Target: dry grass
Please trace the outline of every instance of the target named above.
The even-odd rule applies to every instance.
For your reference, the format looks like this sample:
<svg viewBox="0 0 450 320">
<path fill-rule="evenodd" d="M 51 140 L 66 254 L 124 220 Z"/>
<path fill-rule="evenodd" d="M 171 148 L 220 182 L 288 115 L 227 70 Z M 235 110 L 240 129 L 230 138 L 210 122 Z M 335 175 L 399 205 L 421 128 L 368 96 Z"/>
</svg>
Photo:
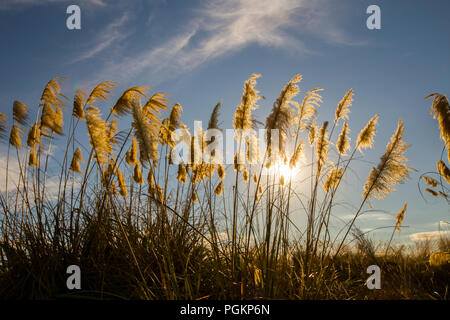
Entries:
<svg viewBox="0 0 450 320">
<path fill-rule="evenodd" d="M 317 125 L 317 110 L 321 102 L 320 88 L 309 90 L 300 104 L 296 100 L 302 75 L 295 75 L 282 90 L 266 120 L 265 129 L 278 129 L 278 137 L 267 134 L 268 147 L 262 151 L 260 162 L 252 163 L 258 143 L 255 135 L 236 135 L 235 170 L 218 163 L 215 152 L 203 157 L 212 141 L 202 130 L 192 137 L 186 130 L 183 139 L 186 149 L 191 151 L 189 163 L 173 164 L 172 151 L 175 146 L 174 130 L 187 127 L 181 122 L 182 107 L 177 103 L 170 109 L 166 93 L 148 94 L 148 88 L 143 86 L 130 88 L 123 93 L 105 118 L 98 104 L 109 102 L 115 86 L 114 82 L 102 82 L 88 94 L 80 90 L 76 92 L 68 127 L 64 132 L 63 111 L 67 99 L 60 91 L 61 78 L 51 79 L 44 89 L 35 122 L 28 128 L 29 108 L 18 101 L 14 103 L 14 119 L 9 138 L 7 173 L 10 161 L 17 161 L 20 173 L 16 184 L 6 181 L 6 190 L 0 197 L 1 212 L 0 265 L 0 298 L 60 298 L 70 296 L 111 299 L 271 299 L 448 299 L 448 263 L 427 262 L 433 251 L 430 246 L 413 250 L 413 255 L 387 244 L 385 255 L 355 227 L 355 222 L 372 197 L 383 198 L 408 177 L 411 170 L 404 155 L 408 146 L 403 139 L 403 124 L 401 119 L 377 166 L 373 168 L 362 188 L 362 197 L 353 218 L 334 236 L 331 231 L 334 206 L 340 186 L 357 154 L 373 145 L 379 115 L 374 115 L 359 133 L 352 147 L 348 120 L 354 92 L 351 88 L 337 105 L 334 121 Z M 258 74 L 254 74 L 244 83 L 243 96 L 233 118 L 234 129 L 256 129 L 260 124 L 253 114 L 261 97 L 256 89 Z M 65 139 L 65 150 L 59 174 L 50 178 L 51 149 L 55 139 Z M 73 264 L 80 265 L 82 272 L 82 290 L 74 292 L 66 290 L 66 267 Z M 366 269 L 373 263 L 382 268 L 382 290 L 369 291 L 364 283 L 367 278 Z M 279 175 L 281 166 L 311 172 L 300 186 L 293 175 Z M 213 109 L 208 129 L 218 129 L 220 102 Z M 407 207 L 405 203 L 393 225 L 392 241 L 396 230 L 400 231 Z M 300 228 L 292 222 L 292 215 L 300 213 L 306 217 L 306 227 Z M 441 126 L 446 128 L 441 97 L 435 109 Z M 89 148 L 77 140 L 79 130 L 86 130 L 90 139 Z M 7 133 L 5 116 L 0 114 L 0 135 Z M 449 252 L 448 239 L 441 239 L 439 252 Z M 431 187 L 438 187 L 438 181 L 429 177 L 423 179 Z M 438 172 L 446 179 L 447 167 L 442 163 Z M 341 124 L 341 129 L 337 139 L 332 135 Z M 272 148 L 271 141 L 278 141 L 280 149 Z M 273 168 L 267 176 L 262 173 L 266 168 Z M 293 145 L 287 143 L 287 137 L 293 137 Z M 79 128 L 81 122 L 86 122 L 86 129 Z M 28 134 L 26 147 L 21 141 Z M 299 160 L 309 157 L 306 164 Z M 349 234 L 357 241 L 349 241 Z"/>
</svg>

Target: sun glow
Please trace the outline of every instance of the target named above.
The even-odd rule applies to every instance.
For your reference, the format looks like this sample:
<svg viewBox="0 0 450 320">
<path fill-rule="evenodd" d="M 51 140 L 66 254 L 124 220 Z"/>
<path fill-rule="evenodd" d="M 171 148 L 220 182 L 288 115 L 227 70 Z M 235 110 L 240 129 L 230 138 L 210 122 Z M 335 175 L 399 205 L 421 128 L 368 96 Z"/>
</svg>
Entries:
<svg viewBox="0 0 450 320">
<path fill-rule="evenodd" d="M 295 173 L 295 167 L 293 168 L 290 167 L 289 164 L 286 164 L 282 163 L 278 165 L 278 171 L 280 175 L 284 177 L 284 179 L 288 179 L 293 177 Z"/>
<path fill-rule="evenodd" d="M 295 178 L 295 176 L 298 171 L 299 170 L 295 167 L 291 168 L 289 164 L 290 163 L 285 163 L 283 161 L 279 162 L 278 162 L 270 167 L 268 174 L 271 175 L 279 176 L 280 178 L 283 177 L 285 181 L 289 181 L 291 179 Z"/>
</svg>

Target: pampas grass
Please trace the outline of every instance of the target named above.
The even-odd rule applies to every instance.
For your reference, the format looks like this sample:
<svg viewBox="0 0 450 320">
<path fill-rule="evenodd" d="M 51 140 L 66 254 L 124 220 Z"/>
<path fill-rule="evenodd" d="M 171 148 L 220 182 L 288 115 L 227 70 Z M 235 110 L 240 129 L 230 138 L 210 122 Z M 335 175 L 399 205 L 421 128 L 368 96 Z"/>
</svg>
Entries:
<svg viewBox="0 0 450 320">
<path fill-rule="evenodd" d="M 404 132 L 403 122 L 399 120 L 397 129 L 387 146 L 384 154 L 381 158 L 381 160 L 377 167 L 373 167 L 364 186 L 363 198 L 375 197 L 380 199 L 385 198 L 390 193 L 395 191 L 394 185 L 401 183 L 407 179 L 412 168 L 404 162 L 408 161 L 404 154 L 409 145 L 402 140 Z"/>
<path fill-rule="evenodd" d="M 351 149 L 350 144 L 349 132 L 348 123 L 344 122 L 341 132 L 336 143 L 336 147 L 340 155 L 342 156 L 346 154 L 346 151 Z"/>
<path fill-rule="evenodd" d="M 247 130 L 253 128 L 253 122 L 252 111 L 256 110 L 258 106 L 256 105 L 257 101 L 262 97 L 257 94 L 260 92 L 255 89 L 256 81 L 261 75 L 259 74 L 252 74 L 248 80 L 244 84 L 243 93 L 242 97 L 241 102 L 236 109 L 234 114 L 233 125 L 234 129 L 241 130 Z"/>
<path fill-rule="evenodd" d="M 23 135 L 24 134 L 21 128 L 16 124 L 14 124 L 11 130 L 10 135 L 9 143 L 13 146 L 19 149 L 22 147 L 21 135 Z"/>
<path fill-rule="evenodd" d="M 28 114 L 28 109 L 29 109 L 25 104 L 21 102 L 16 100 L 13 104 L 13 117 L 14 121 L 15 121 L 21 125 L 25 125 L 27 124 Z"/>
<path fill-rule="evenodd" d="M 176 102 L 169 111 L 168 94 L 160 92 L 151 94 L 146 86 L 127 88 L 115 103 L 111 103 L 116 83 L 109 81 L 99 83 L 88 95 L 79 89 L 75 93 L 71 118 L 63 119 L 64 96 L 60 87 L 61 78 L 54 78 L 47 83 L 42 94 L 39 109 L 22 112 L 25 107 L 16 107 L 8 147 L 16 148 L 19 179 L 14 185 L 6 181 L 6 192 L 0 194 L 0 298 L 58 298 L 66 295 L 65 271 L 69 264 L 78 264 L 83 271 L 83 292 L 70 292 L 74 296 L 101 298 L 121 297 L 139 299 L 343 299 L 428 297 L 436 292 L 444 298 L 448 291 L 441 276 L 421 259 L 404 255 L 388 244 L 385 256 L 375 256 L 375 250 L 362 232 L 358 233 L 357 244 L 347 239 L 349 234 L 356 234 L 355 222 L 372 198 L 384 198 L 406 179 L 412 169 L 407 164 L 403 124 L 401 120 L 378 165 L 372 169 L 364 185 L 363 199 L 359 207 L 347 206 L 354 218 L 344 226 L 335 216 L 342 197 L 347 198 L 340 185 L 348 177 L 357 152 L 373 146 L 378 115 L 373 117 L 350 146 L 350 128 L 348 120 L 354 90 L 350 89 L 330 114 L 332 120 L 317 122 L 322 88 L 311 89 L 299 99 L 301 75 L 296 75 L 289 80 L 273 103 L 264 123 L 257 121 L 257 104 L 261 97 L 255 85 L 260 74 L 253 74 L 244 83 L 242 96 L 233 116 L 233 128 L 238 129 L 279 129 L 282 153 L 269 160 L 269 149 L 265 145 L 258 163 L 259 141 L 255 135 L 238 134 L 233 164 L 216 163 L 215 155 L 202 157 L 212 142 L 201 128 L 193 135 L 186 133 L 181 139 L 185 145 L 186 162 L 174 163 L 172 152 L 177 142 L 172 132 L 179 128 L 187 129 L 181 118 L 182 106 Z M 396 261 L 395 271 L 384 275 L 386 282 L 382 292 L 361 290 L 361 282 L 365 280 L 368 257 L 384 268 L 387 261 Z M 52 142 L 57 140 L 59 145 L 67 144 L 55 188 L 51 150 Z M 221 107 L 230 108 L 219 103 L 212 108 L 208 129 L 219 129 Z M 405 219 L 406 203 L 397 215 L 391 240 Z M 444 179 L 450 176 L 448 166 L 441 160 L 437 169 Z M 437 188 L 439 181 L 428 176 L 422 178 L 430 188 Z M 37 112 L 36 121 L 29 128 L 26 120 L 32 112 Z M 0 134 L 6 130 L 6 117 L 0 113 Z M 79 140 L 81 130 L 87 131 L 89 144 Z M 305 225 L 296 225 L 294 217 L 306 217 Z M 447 190 L 432 190 L 442 197 L 446 197 Z M 21 144 L 24 132 L 28 133 L 26 145 Z M 77 125 L 80 120 L 86 121 L 86 127 Z M 332 136 L 335 128 L 340 131 L 338 137 Z M 266 143 L 276 137 L 268 135 Z M 403 276 L 409 272 L 417 277 Z"/>
<path fill-rule="evenodd" d="M 361 151 L 367 148 L 371 148 L 373 145 L 375 135 L 376 131 L 376 125 L 378 121 L 379 116 L 378 114 L 369 120 L 369 121 L 366 125 L 361 131 L 358 136 L 356 144 L 358 149 Z"/>
<path fill-rule="evenodd" d="M 79 89 L 78 89 L 75 94 L 74 98 L 72 115 L 79 120 L 84 120 L 85 116 L 84 109 L 84 105 L 87 95 L 83 90 Z"/>
<path fill-rule="evenodd" d="M 349 106 L 350 107 L 353 101 L 353 88 L 347 91 L 347 92 L 340 102 L 339 102 L 337 107 L 335 111 L 335 116 L 334 123 L 337 123 L 339 119 L 349 119 L 348 115 L 350 112 Z"/>
<path fill-rule="evenodd" d="M 7 120 L 7 116 L 5 114 L 1 113 L 0 114 L 0 139 L 2 139 L 2 140 L 6 138 L 5 134 L 7 131 L 6 126 Z"/>
<path fill-rule="evenodd" d="M 91 106 L 86 109 L 86 124 L 90 138 L 90 143 L 95 153 L 95 156 L 99 165 L 103 165 L 107 163 L 109 155 L 111 155 L 113 151 L 112 146 L 108 138 L 108 127 L 106 122 L 101 118 L 101 114 L 98 108 L 93 106 Z"/>
</svg>

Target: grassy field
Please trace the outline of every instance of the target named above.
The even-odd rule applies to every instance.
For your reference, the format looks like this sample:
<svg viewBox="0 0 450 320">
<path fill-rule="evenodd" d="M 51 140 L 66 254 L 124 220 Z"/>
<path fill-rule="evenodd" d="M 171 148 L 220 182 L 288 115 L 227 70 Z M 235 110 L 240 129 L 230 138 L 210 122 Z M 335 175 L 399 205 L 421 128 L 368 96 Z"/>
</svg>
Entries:
<svg viewBox="0 0 450 320">
<path fill-rule="evenodd" d="M 372 168 L 362 188 L 361 201 L 352 214 L 353 218 L 336 235 L 331 232 L 336 198 L 356 156 L 372 146 L 375 138 L 378 115 L 373 115 L 352 141 L 347 121 L 353 99 L 353 88 L 337 104 L 334 119 L 317 125 L 321 88 L 312 89 L 297 103 L 301 74 L 294 77 L 284 86 L 264 124 L 255 120 L 253 114 L 261 97 L 256 89 L 257 73 L 244 82 L 242 99 L 234 114 L 233 124 L 237 148 L 233 164 L 223 164 L 217 154 L 209 148 L 214 142 L 203 129 L 191 135 L 181 120 L 182 108 L 178 103 L 170 107 L 166 93 L 150 93 L 144 86 L 127 89 L 104 116 L 96 105 L 109 102 L 116 84 L 108 81 L 99 84 L 89 94 L 79 90 L 75 93 L 72 111 L 66 105 L 68 98 L 61 93 L 60 77 L 47 82 L 35 115 L 23 103 L 16 101 L 13 107 L 12 127 L 8 130 L 6 117 L 0 114 L 2 138 L 9 138 L 4 190 L 0 198 L 0 298 L 24 299 L 73 298 L 116 299 L 448 299 L 450 240 L 442 237 L 435 243 L 423 243 L 414 248 L 391 246 L 393 238 L 399 232 L 407 210 L 407 203 L 400 203 L 391 239 L 385 243 L 376 245 L 354 225 L 373 198 L 382 199 L 394 191 L 396 185 L 406 180 L 412 170 L 405 155 L 408 145 L 404 140 L 404 126 L 401 120 L 381 156 L 379 164 Z M 450 170 L 441 159 L 438 163 L 439 181 L 429 176 L 422 176 L 428 192 L 448 202 L 446 182 L 450 182 Z M 449 107 L 446 97 L 434 94 L 432 106 L 446 144 L 450 135 Z M 82 273 L 81 290 L 68 290 L 66 268 L 70 265 L 79 265 Z M 369 264 L 381 267 L 381 290 L 369 290 L 365 283 Z M 173 151 L 181 142 L 188 152 L 187 161 L 175 164 Z M 266 149 L 258 150 L 259 142 L 251 129 L 266 128 Z M 219 129 L 220 102 L 212 111 L 208 129 Z M 291 220 L 294 212 L 305 216 L 306 225 L 300 228 Z M 56 176 L 52 148 L 57 142 L 59 156 Z M 78 140 L 80 130 L 87 132 L 90 144 Z M 300 170 L 308 174 L 300 183 L 295 175 Z M 11 181 L 10 168 L 16 168 L 17 178 Z M 64 126 L 64 110 L 71 115 Z M 182 132 L 182 142 L 175 135 Z"/>
</svg>

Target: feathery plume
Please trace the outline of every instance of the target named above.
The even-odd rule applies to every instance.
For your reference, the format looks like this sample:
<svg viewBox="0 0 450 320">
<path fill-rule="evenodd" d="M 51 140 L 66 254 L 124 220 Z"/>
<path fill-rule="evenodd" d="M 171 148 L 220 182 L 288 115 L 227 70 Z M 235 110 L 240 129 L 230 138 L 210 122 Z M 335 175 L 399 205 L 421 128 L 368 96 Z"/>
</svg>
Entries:
<svg viewBox="0 0 450 320">
<path fill-rule="evenodd" d="M 257 177 L 256 173 L 254 173 L 253 177 L 253 181 L 256 185 L 258 181 L 258 175 Z"/>
<path fill-rule="evenodd" d="M 124 198 L 127 197 L 128 193 L 127 189 L 127 185 L 126 185 L 124 176 L 121 170 L 119 169 L 117 169 L 117 175 L 119 186 L 120 193 Z"/>
<path fill-rule="evenodd" d="M 285 182 L 284 176 L 282 174 L 280 177 L 280 181 L 279 182 L 281 186 L 283 186 Z"/>
<path fill-rule="evenodd" d="M 244 168 L 243 174 L 243 178 L 245 182 L 248 182 L 249 178 L 249 174 L 247 168 Z"/>
<path fill-rule="evenodd" d="M 147 181 L 149 185 L 150 188 L 154 188 L 156 184 L 155 179 L 154 181 L 153 171 L 151 170 L 149 170 L 147 177 Z"/>
<path fill-rule="evenodd" d="M 78 146 L 74 153 L 69 170 L 73 171 L 74 172 L 82 173 L 80 165 L 80 162 L 84 162 L 81 151 L 79 147 Z"/>
<path fill-rule="evenodd" d="M 317 93 L 323 90 L 323 88 L 315 88 L 309 91 L 308 91 L 303 100 L 301 105 L 300 105 L 294 101 L 290 102 L 297 108 L 297 122 L 299 129 L 303 129 L 304 126 L 302 122 L 311 118 L 316 114 L 316 107 L 319 107 L 323 101 L 321 95 Z"/>
<path fill-rule="evenodd" d="M 186 167 L 183 163 L 179 163 L 178 168 L 177 177 L 176 179 L 181 182 L 185 184 L 187 180 L 187 174 Z"/>
<path fill-rule="evenodd" d="M 2 140 L 6 138 L 5 134 L 7 130 L 6 131 L 7 116 L 5 114 L 1 113 L 0 114 L 0 139 Z"/>
<path fill-rule="evenodd" d="M 62 125 L 63 127 L 63 114 L 62 109 L 57 107 L 54 109 L 49 103 L 45 103 L 42 111 L 40 125 L 40 130 L 44 131 L 45 130 L 51 130 L 51 131 L 61 135 L 63 134 Z"/>
<path fill-rule="evenodd" d="M 140 159 L 141 163 L 150 162 L 152 160 L 156 161 L 158 158 L 158 147 L 156 135 L 158 129 L 154 122 L 149 121 L 144 110 L 135 100 L 132 104 L 132 112 L 134 121 L 132 122 L 132 126 L 134 129 L 136 139 L 139 145 Z"/>
<path fill-rule="evenodd" d="M 140 99 L 144 97 L 148 98 L 147 94 L 145 93 L 150 89 L 146 86 L 139 86 L 135 87 L 132 87 L 126 90 L 117 101 L 113 108 L 112 107 L 112 112 L 119 115 L 123 115 L 130 112 L 132 109 L 132 101 L 136 99 Z"/>
<path fill-rule="evenodd" d="M 357 146 L 359 151 L 362 151 L 363 148 L 370 148 L 373 146 L 374 138 L 376 132 L 376 128 L 375 127 L 377 123 L 379 116 L 377 113 L 373 118 L 369 120 L 369 121 L 365 127 L 359 134 L 357 139 L 356 146 Z"/>
<path fill-rule="evenodd" d="M 46 104 L 52 106 L 56 108 L 64 108 L 65 106 L 65 102 L 61 99 L 63 98 L 68 99 L 61 92 L 60 83 L 63 79 L 64 81 L 66 79 L 62 77 L 56 77 L 52 79 L 46 84 L 46 85 L 41 96 L 41 100 L 40 106 L 45 106 Z"/>
<path fill-rule="evenodd" d="M 23 132 L 21 128 L 16 124 L 14 124 L 12 128 L 10 133 L 10 137 L 9 141 L 11 145 L 17 148 L 21 148 L 22 146 L 20 135 L 23 135 Z"/>
<path fill-rule="evenodd" d="M 395 227 L 398 231 L 400 234 L 400 231 L 401 225 L 404 219 L 406 210 L 407 208 L 407 203 L 405 202 L 402 208 L 398 213 L 396 217 L 396 223 Z"/>
<path fill-rule="evenodd" d="M 249 164 L 256 164 L 256 163 L 260 158 L 260 153 L 258 139 L 255 134 L 252 134 L 246 138 L 246 158 Z"/>
<path fill-rule="evenodd" d="M 222 103 L 223 102 L 219 101 L 214 108 L 211 114 L 208 124 L 208 129 L 218 129 L 218 124 L 219 110 L 222 105 Z"/>
<path fill-rule="evenodd" d="M 87 94 L 83 91 L 84 90 L 78 89 L 75 94 L 74 98 L 72 115 L 76 118 L 80 120 L 84 120 L 85 116 L 85 115 L 83 107 Z"/>
<path fill-rule="evenodd" d="M 28 116 L 28 112 L 29 108 L 23 103 L 17 100 L 13 102 L 13 119 L 18 123 L 25 126 L 27 123 Z"/>
<path fill-rule="evenodd" d="M 40 145 L 40 139 L 41 133 L 39 127 L 40 127 L 40 123 L 39 119 L 36 123 L 35 122 L 31 128 L 30 128 L 27 139 L 27 145 L 31 148 L 33 148 L 37 142 L 38 145 L 39 143 Z"/>
<path fill-rule="evenodd" d="M 53 131 L 60 135 L 63 135 L 63 112 L 61 108 L 56 108 L 55 117 L 54 116 L 53 127 Z"/>
<path fill-rule="evenodd" d="M 109 97 L 116 86 L 116 83 L 113 81 L 105 81 L 100 83 L 91 91 L 91 92 L 86 101 L 86 106 L 87 106 L 99 100 L 104 101 L 109 101 Z"/>
<path fill-rule="evenodd" d="M 181 118 L 181 111 L 183 110 L 180 104 L 176 103 L 172 108 L 169 117 L 163 120 L 160 129 L 159 135 L 158 135 L 160 143 L 163 145 L 167 145 L 167 144 L 173 148 L 175 147 L 175 142 L 172 136 L 175 130 L 183 125 L 180 120 Z M 169 158 L 169 162 L 171 165 L 171 158 Z M 169 156 L 171 157 L 171 152 Z"/>
<path fill-rule="evenodd" d="M 29 163 L 28 163 L 30 167 L 34 167 L 38 166 L 38 162 L 36 154 L 34 150 L 32 148 L 29 155 Z"/>
<path fill-rule="evenodd" d="M 409 173 L 412 168 L 404 162 L 409 160 L 403 155 L 409 146 L 407 143 L 402 140 L 404 131 L 403 120 L 399 120 L 397 128 L 389 143 L 387 144 L 385 153 L 381 158 L 381 160 L 377 167 L 373 167 L 370 172 L 364 187 L 363 197 L 368 199 L 373 196 L 380 199 L 385 198 L 390 193 L 395 191 L 394 185 L 402 182 L 409 177 Z"/>
<path fill-rule="evenodd" d="M 326 181 L 323 187 L 325 191 L 329 192 L 331 188 L 333 188 L 337 186 L 343 175 L 343 168 L 341 168 L 335 169 L 333 166 L 333 168 L 329 173 L 327 177 Z"/>
<path fill-rule="evenodd" d="M 137 163 L 137 142 L 134 136 L 132 139 L 132 144 L 130 150 L 126 152 L 126 161 L 128 165 L 132 166 Z"/>
<path fill-rule="evenodd" d="M 182 106 L 178 103 L 175 103 L 171 110 L 169 118 L 169 127 L 170 131 L 174 131 L 181 126 L 181 122 L 180 121 L 181 117 L 181 113 L 183 110 Z"/>
<path fill-rule="evenodd" d="M 163 145 L 168 145 L 172 147 L 174 147 L 175 146 L 172 140 L 171 136 L 171 132 L 169 126 L 170 122 L 169 118 L 165 118 L 167 119 L 163 119 L 159 129 L 158 138 L 159 142 Z"/>
<path fill-rule="evenodd" d="M 274 103 L 271 114 L 267 118 L 265 127 L 267 131 L 267 145 L 270 146 L 272 137 L 271 130 L 278 130 L 279 134 L 279 140 L 278 145 L 280 154 L 285 154 L 285 147 L 286 137 L 288 129 L 292 123 L 293 117 L 293 111 L 290 105 L 292 103 L 292 99 L 299 93 L 299 88 L 296 83 L 300 82 L 303 77 L 299 74 L 294 76 L 283 89 L 280 95 Z M 270 156 L 270 148 L 269 146 L 269 158 Z"/>
<path fill-rule="evenodd" d="M 167 97 L 169 96 L 165 93 L 159 92 L 152 95 L 143 107 L 146 116 L 149 120 L 150 121 L 156 124 L 160 123 L 160 120 L 158 116 L 161 112 L 161 110 L 167 110 L 169 109 L 168 104 L 170 102 Z"/>
<path fill-rule="evenodd" d="M 334 123 L 336 124 L 337 123 L 339 119 L 344 118 L 348 119 L 348 113 L 350 113 L 349 107 L 352 105 L 353 99 L 353 88 L 347 91 L 347 92 L 340 102 L 338 104 L 337 108 L 335 112 L 335 118 Z"/>
<path fill-rule="evenodd" d="M 241 102 L 238 106 L 234 114 L 233 125 L 235 129 L 239 129 L 246 130 L 251 129 L 253 124 L 253 120 L 251 112 L 257 108 L 256 102 L 262 97 L 257 95 L 260 92 L 255 89 L 256 81 L 261 75 L 259 74 L 252 74 L 248 80 L 244 84 L 242 97 Z"/>
<path fill-rule="evenodd" d="M 220 196 L 222 194 L 223 190 L 223 181 L 220 181 L 220 182 L 215 189 L 215 194 Z"/>
<path fill-rule="evenodd" d="M 426 176 L 422 176 L 422 180 L 423 178 L 425 182 L 428 186 L 433 188 L 438 186 L 439 182 L 433 178 Z"/>
<path fill-rule="evenodd" d="M 298 163 L 300 160 L 301 154 L 303 150 L 304 146 L 304 142 L 302 141 L 300 141 L 295 150 L 289 162 L 289 165 L 291 169 L 295 167 Z"/>
<path fill-rule="evenodd" d="M 259 202 L 260 197 L 263 193 L 262 185 L 260 184 L 259 184 L 257 192 L 257 199 Z"/>
<path fill-rule="evenodd" d="M 309 131 L 308 136 L 309 144 L 312 146 L 314 144 L 317 133 L 317 130 L 316 119 L 315 117 L 309 127 Z"/>
<path fill-rule="evenodd" d="M 48 129 L 51 130 L 55 127 L 54 122 L 55 116 L 56 118 L 56 113 L 52 106 L 50 104 L 46 103 L 45 103 L 42 110 L 40 128 L 42 130 Z"/>
<path fill-rule="evenodd" d="M 115 138 L 115 136 L 118 130 L 118 121 L 115 117 L 109 124 L 108 129 L 108 138 L 109 142 L 113 145 L 117 145 L 117 141 Z"/>
<path fill-rule="evenodd" d="M 196 191 L 193 190 L 192 195 L 192 200 L 194 203 L 198 202 L 198 196 L 196 192 Z"/>
<path fill-rule="evenodd" d="M 236 151 L 234 158 L 234 170 L 237 171 L 241 171 L 244 166 L 242 162 L 243 162 L 242 156 L 239 156 L 239 161 L 238 158 L 238 154 Z"/>
<path fill-rule="evenodd" d="M 138 163 L 137 163 L 134 168 L 134 173 L 133 178 L 135 182 L 139 184 L 143 184 L 144 182 L 142 173 L 140 168 L 140 164 Z"/>
<path fill-rule="evenodd" d="M 223 102 L 219 101 L 214 108 L 210 116 L 207 129 L 219 129 L 218 119 L 219 115 L 219 110 Z M 212 150 L 210 155 L 209 155 L 212 162 L 216 161 L 216 149 Z M 206 141 L 206 145 L 209 145 L 214 142 L 216 137 L 212 135 L 208 141 Z"/>
<path fill-rule="evenodd" d="M 442 160 L 439 160 L 437 163 L 437 170 L 440 176 L 442 176 L 449 185 L 450 183 L 450 170 Z"/>
<path fill-rule="evenodd" d="M 319 132 L 318 138 L 316 144 L 316 155 L 318 162 L 318 172 L 320 172 L 321 168 L 326 162 L 328 158 L 328 148 L 329 142 L 327 138 L 327 131 L 328 121 L 325 121 L 322 126 Z"/>
<path fill-rule="evenodd" d="M 217 168 L 217 172 L 218 176 L 221 180 L 224 180 L 225 176 L 225 170 L 223 165 L 222 164 L 218 164 Z"/>
<path fill-rule="evenodd" d="M 108 158 L 107 157 L 113 153 L 112 147 L 107 137 L 108 137 L 107 131 L 108 129 L 107 125 L 105 121 L 101 119 L 101 114 L 98 108 L 93 106 L 91 106 L 86 109 L 86 124 L 90 138 L 90 143 L 93 148 L 95 152 L 95 156 L 99 165 L 106 163 Z"/>
<path fill-rule="evenodd" d="M 433 98 L 433 100 L 430 112 L 433 116 L 433 118 L 437 118 L 438 120 L 440 131 L 440 135 L 446 146 L 448 148 L 450 144 L 450 108 L 449 103 L 446 96 L 438 93 L 433 93 L 424 98 Z"/>
<path fill-rule="evenodd" d="M 340 134 L 339 135 L 336 143 L 336 147 L 340 155 L 345 155 L 347 150 L 350 150 L 350 138 L 348 135 L 349 132 L 348 123 L 345 121 Z"/>
</svg>

